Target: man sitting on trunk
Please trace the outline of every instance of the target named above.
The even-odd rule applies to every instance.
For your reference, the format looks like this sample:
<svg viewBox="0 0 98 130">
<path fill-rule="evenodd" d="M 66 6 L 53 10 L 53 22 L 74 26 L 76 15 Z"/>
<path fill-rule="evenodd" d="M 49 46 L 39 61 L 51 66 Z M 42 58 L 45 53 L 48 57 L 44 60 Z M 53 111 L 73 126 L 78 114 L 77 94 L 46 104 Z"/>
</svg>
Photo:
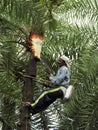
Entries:
<svg viewBox="0 0 98 130">
<path fill-rule="evenodd" d="M 57 62 L 59 67 L 58 71 L 57 72 L 56 76 L 52 76 L 50 72 L 49 71 L 47 72 L 49 80 L 53 83 L 57 84 L 58 86 L 58 87 L 47 90 L 41 93 L 39 97 L 35 100 L 36 101 L 32 103 L 30 102 L 25 102 L 24 105 L 27 106 L 32 114 L 33 115 L 40 112 L 44 110 L 51 104 L 56 101 L 56 99 L 60 98 L 63 99 L 68 99 L 72 96 L 73 90 L 73 86 L 71 85 L 69 85 L 70 79 L 70 62 L 69 58 L 64 55 L 60 57 Z"/>
</svg>

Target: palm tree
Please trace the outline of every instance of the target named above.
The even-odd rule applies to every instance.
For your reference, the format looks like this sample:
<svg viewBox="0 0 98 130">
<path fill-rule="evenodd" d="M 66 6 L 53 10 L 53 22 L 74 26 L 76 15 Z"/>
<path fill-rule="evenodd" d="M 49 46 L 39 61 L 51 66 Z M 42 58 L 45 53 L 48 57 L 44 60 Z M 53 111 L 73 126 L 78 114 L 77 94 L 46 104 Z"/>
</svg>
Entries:
<svg viewBox="0 0 98 130">
<path fill-rule="evenodd" d="M 10 33 L 9 36 L 12 36 L 12 32 L 14 32 L 13 35 L 14 42 L 8 39 L 4 39 L 0 36 L 2 43 L 5 41 L 14 43 L 16 42 L 25 46 L 26 41 L 31 30 L 37 33 L 41 33 L 45 30 L 44 36 L 46 37 L 42 51 L 44 56 L 50 61 L 49 63 L 52 67 L 55 73 L 55 61 L 59 56 L 61 54 L 65 54 L 70 57 L 73 61 L 72 65 L 72 69 L 71 84 L 74 84 L 75 81 L 77 81 L 75 85 L 76 86 L 74 98 L 70 102 L 66 102 L 64 105 L 58 103 L 51 106 L 46 111 L 31 118 L 33 124 L 31 129 L 43 129 L 47 130 L 51 128 L 49 127 L 55 128 L 52 125 L 50 120 L 54 123 L 55 119 L 58 119 L 58 122 L 56 122 L 57 130 L 59 126 L 59 121 L 61 121 L 61 125 L 60 130 L 77 130 L 75 129 L 84 130 L 97 130 L 97 104 L 97 90 L 97 72 L 96 74 L 98 64 L 97 53 L 97 35 L 98 37 L 97 28 L 97 0 L 91 1 L 93 0 L 73 0 L 75 1 L 70 0 L 62 1 L 62 5 L 57 7 L 56 5 L 59 5 L 58 0 L 54 0 L 48 1 L 41 0 L 40 2 L 36 0 L 30 1 L 22 1 L 15 0 L 14 2 L 11 0 L 1 0 L 0 12 L 2 12 L 0 16 L 1 25 L 2 21 L 7 23 L 2 25 L 1 31 L 9 30 Z M 20 59 L 21 59 L 18 63 L 22 68 L 26 68 L 25 63 L 27 59 L 30 55 L 26 53 L 26 57 L 24 54 L 20 53 Z M 44 77 L 45 75 L 43 65 L 37 62 L 39 68 L 38 71 L 38 75 Z M 54 25 L 55 19 L 54 21 L 53 16 L 58 20 L 59 24 L 55 31 L 51 30 L 50 32 L 51 26 L 49 25 Z M 54 115 L 51 113 L 51 109 L 54 110 L 56 117 L 52 120 L 46 115 Z M 34 91 L 35 96 L 38 90 L 35 86 Z M 37 83 L 36 86 L 38 85 L 41 90 L 42 86 Z M 5 27 L 12 27 L 10 29 Z M 24 129 L 26 128 L 24 124 Z M 42 8 L 43 6 L 44 4 L 44 8 Z M 27 10 L 25 10 L 27 6 Z M 41 119 L 40 121 L 37 119 Z M 21 46 L 20 51 L 21 53 Z M 63 114 L 60 113 L 63 112 Z M 59 108 L 58 105 L 59 104 Z"/>
<path fill-rule="evenodd" d="M 16 46 L 15 44 L 7 43 L 2 44 L 2 42 L 0 47 L 3 49 L 1 49 L 0 58 L 0 78 L 1 76 L 0 81 L 0 92 L 1 100 L 0 98 L 1 103 L 0 107 L 1 113 L 1 120 L 3 124 L 2 130 L 3 128 L 3 130 L 8 129 L 13 130 L 15 126 L 14 127 L 15 118 L 18 116 L 15 116 L 16 103 L 18 103 L 17 100 L 17 95 L 19 99 L 21 99 L 20 92 L 20 86 L 22 85 L 20 81 L 18 80 L 17 79 L 15 75 L 14 76 L 15 71 L 15 67 L 17 64 L 18 60 L 16 56 L 16 53 L 15 53 L 17 49 L 16 50 Z M 3 35 L 2 36 L 4 39 Z"/>
<path fill-rule="evenodd" d="M 98 126 L 97 125 L 97 97 L 97 84 L 98 86 L 97 77 L 97 70 L 98 64 L 97 53 L 97 47 L 96 45 L 98 37 L 96 36 L 98 35 L 97 28 L 97 15 L 96 13 L 98 4 L 96 0 L 94 1 L 88 1 L 84 0 L 78 1 L 69 1 L 71 0 L 67 1 L 65 5 L 62 6 L 60 14 L 61 14 L 60 19 L 64 28 L 63 27 L 65 33 L 64 34 L 66 38 L 66 43 L 70 43 L 69 46 L 69 54 L 74 60 L 72 66 L 72 73 L 71 82 L 73 85 L 75 78 L 77 81 L 76 88 L 74 97 L 72 101 L 65 104 L 66 109 L 64 109 L 63 116 L 61 121 L 61 125 L 60 130 L 77 130 L 75 129 L 84 130 L 96 130 Z M 64 8 L 65 9 L 67 8 L 66 12 L 64 12 Z"/>
<path fill-rule="evenodd" d="M 44 30 L 43 26 L 44 24 L 46 29 L 48 27 L 50 30 L 54 22 L 56 23 L 52 15 L 53 5 L 57 5 L 60 3 L 57 1 L 48 1 L 48 3 L 45 1 L 39 1 L 41 0 L 35 1 L 36 0 L 30 1 L 32 0 L 26 1 L 19 1 L 17 0 L 13 2 L 12 0 L 11 1 L 7 0 L 2 0 L 1 3 L 0 8 L 1 16 L 0 14 L 1 29 L 1 33 L 5 35 L 7 32 L 8 30 L 9 34 L 7 35 L 11 37 L 5 37 L 5 39 L 4 40 L 1 36 L 1 43 L 17 43 L 23 45 L 27 50 L 28 52 L 28 41 L 29 35 L 31 35 L 33 33 L 41 34 L 45 31 Z M 32 101 L 33 89 L 33 88 L 35 85 L 34 80 L 33 82 L 32 78 L 27 78 L 27 76 L 24 80 L 23 92 L 22 101 L 27 101 L 25 100 Z M 21 129 L 30 129 L 29 118 L 30 114 L 28 110 L 23 106 L 21 108 L 21 118 L 22 124 Z M 25 73 L 30 76 L 36 76 L 36 61 L 33 55 L 31 54 L 30 53 L 28 64 Z M 4 129 L 9 129 L 9 127 L 7 127 L 8 123 L 6 123 L 6 127 L 1 128 Z M 15 75 L 18 76 L 17 78 L 20 78 L 16 71 Z M 8 100 L 8 104 L 11 105 L 9 101 L 10 100 L 8 97 Z M 18 70 L 20 70 L 20 67 L 18 67 Z M 2 55 L 1 53 L 1 57 L 3 57 Z M 16 57 L 19 58 L 19 57 L 20 56 Z M 21 65 L 21 60 L 20 63 Z M 13 66 L 16 67 L 18 66 Z M 4 105 L 6 108 L 5 104 Z M 46 24 L 47 23 L 49 24 Z M 49 26 L 46 26 L 47 25 Z"/>
</svg>

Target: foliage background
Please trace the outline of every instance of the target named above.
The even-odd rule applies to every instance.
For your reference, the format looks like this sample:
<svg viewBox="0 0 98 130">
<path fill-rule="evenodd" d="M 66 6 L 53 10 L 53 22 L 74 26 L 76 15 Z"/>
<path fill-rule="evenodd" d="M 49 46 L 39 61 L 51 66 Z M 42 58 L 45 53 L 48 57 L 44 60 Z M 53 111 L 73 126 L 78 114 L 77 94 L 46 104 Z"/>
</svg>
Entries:
<svg viewBox="0 0 98 130">
<path fill-rule="evenodd" d="M 72 59 L 71 72 L 71 85 L 76 81 L 75 88 L 75 93 L 73 97 L 69 102 L 65 102 L 62 104 L 60 100 L 51 105 L 47 110 L 41 113 L 34 116 L 31 121 L 32 130 L 38 129 L 39 130 L 53 130 L 51 129 L 60 130 L 97 130 L 98 126 L 98 107 L 98 81 L 97 77 L 98 73 L 98 46 L 97 48 L 98 42 L 98 0 L 65 0 L 61 1 L 57 0 L 20 0 L 15 0 L 13 3 L 13 0 L 1 0 L 0 7 L 0 63 L 0 119 L 1 123 L 6 122 L 13 129 L 17 129 L 15 125 L 18 119 L 20 103 L 21 103 L 21 88 L 23 84 L 21 78 L 17 79 L 17 72 L 24 72 L 28 61 L 29 53 L 21 44 L 25 44 L 30 31 L 38 33 L 44 32 L 45 39 L 42 50 L 42 56 L 51 67 L 54 75 L 57 69 L 56 66 L 56 60 L 61 54 L 65 54 Z M 37 66 L 38 70 L 37 74 L 39 78 L 40 77 L 45 78 L 45 69 L 43 65 L 39 62 Z M 36 83 L 35 91 L 35 96 L 39 94 L 44 89 L 42 85 Z"/>
</svg>

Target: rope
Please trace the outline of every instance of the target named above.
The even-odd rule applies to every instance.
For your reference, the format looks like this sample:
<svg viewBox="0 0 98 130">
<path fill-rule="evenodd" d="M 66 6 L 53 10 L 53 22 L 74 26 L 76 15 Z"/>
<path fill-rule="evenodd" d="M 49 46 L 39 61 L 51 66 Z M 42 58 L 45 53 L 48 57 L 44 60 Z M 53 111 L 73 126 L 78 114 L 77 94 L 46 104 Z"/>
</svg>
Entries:
<svg viewBox="0 0 98 130">
<path fill-rule="evenodd" d="M 61 86 L 66 86 L 64 85 L 59 84 L 55 83 L 52 83 L 51 81 L 39 78 L 40 77 L 35 77 L 23 74 L 24 73 L 19 72 L 19 74 L 20 74 L 24 77 L 33 79 L 34 81 L 39 83 L 43 85 L 49 85 L 47 86 L 51 88 Z M 73 84 L 74 87 L 75 85 L 76 84 L 78 80 L 76 79 Z"/>
<path fill-rule="evenodd" d="M 66 85 L 64 85 L 53 83 L 51 81 L 43 79 L 36 77 L 31 76 L 23 74 L 24 73 L 19 72 L 19 75 L 20 73 L 23 77 L 30 78 L 39 83 L 43 85 L 49 85 L 47 86 L 51 88 L 51 85 L 53 87 L 64 86 Z"/>
</svg>

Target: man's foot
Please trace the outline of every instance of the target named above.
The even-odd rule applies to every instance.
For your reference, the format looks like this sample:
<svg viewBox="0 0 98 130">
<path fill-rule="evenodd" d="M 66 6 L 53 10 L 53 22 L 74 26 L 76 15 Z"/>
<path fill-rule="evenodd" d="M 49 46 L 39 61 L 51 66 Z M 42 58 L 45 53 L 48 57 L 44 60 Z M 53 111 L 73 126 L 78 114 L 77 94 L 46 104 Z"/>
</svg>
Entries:
<svg viewBox="0 0 98 130">
<path fill-rule="evenodd" d="M 18 126 L 16 127 L 21 127 L 22 123 L 20 121 L 16 124 Z"/>
<path fill-rule="evenodd" d="M 31 106 L 31 102 L 23 102 L 23 106 Z"/>
</svg>

